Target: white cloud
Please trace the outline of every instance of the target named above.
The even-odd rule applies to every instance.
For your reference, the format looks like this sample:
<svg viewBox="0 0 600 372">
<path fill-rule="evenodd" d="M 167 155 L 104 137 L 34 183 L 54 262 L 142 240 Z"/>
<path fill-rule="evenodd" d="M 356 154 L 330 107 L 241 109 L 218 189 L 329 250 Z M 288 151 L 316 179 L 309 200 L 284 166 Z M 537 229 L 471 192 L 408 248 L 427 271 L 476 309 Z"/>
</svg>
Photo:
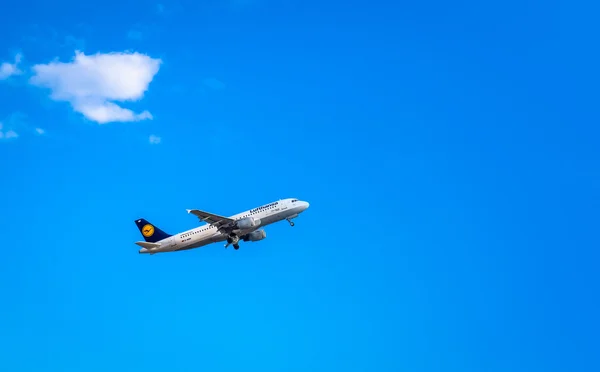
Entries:
<svg viewBox="0 0 600 372">
<path fill-rule="evenodd" d="M 0 80 L 4 80 L 14 75 L 18 75 L 22 73 L 22 72 L 18 67 L 19 63 L 21 62 L 22 56 L 21 54 L 17 54 L 14 59 L 14 63 L 4 62 L 0 65 Z"/>
<path fill-rule="evenodd" d="M 149 139 L 149 143 L 152 144 L 157 144 L 161 143 L 161 137 L 154 135 L 150 135 Z"/>
<path fill-rule="evenodd" d="M 127 122 L 144 120 L 153 118 L 149 111 L 144 111 L 138 114 L 135 113 L 131 110 L 123 108 L 114 103 L 106 101 L 100 104 L 98 101 L 83 102 L 75 110 L 83 113 L 88 119 L 95 121 L 101 124 L 112 122 Z"/>
<path fill-rule="evenodd" d="M 18 134 L 12 130 L 8 130 L 4 135 L 5 138 L 8 139 L 13 138 L 17 138 L 18 136 Z"/>
<path fill-rule="evenodd" d="M 34 76 L 29 80 L 32 85 L 51 89 L 52 100 L 69 102 L 74 110 L 82 114 L 88 119 L 101 124 L 112 122 L 127 122 L 152 119 L 152 115 L 147 111 L 136 113 L 129 109 L 123 108 L 114 102 L 136 101 L 142 99 L 151 82 L 158 71 L 162 61 L 143 54 L 126 52 L 89 55 L 76 51 L 73 61 L 68 63 L 52 62 L 33 66 Z"/>
<path fill-rule="evenodd" d="M 33 127 L 28 124 L 27 116 L 25 114 L 18 112 L 14 112 L 3 119 L 0 123 L 0 140 L 6 140 L 20 138 L 23 134 L 28 135 L 32 134 L 43 135 L 46 133 L 45 130 L 39 127 Z"/>
<path fill-rule="evenodd" d="M 3 125 L 4 124 L 0 123 L 0 140 L 5 139 L 10 139 L 17 138 L 18 136 L 18 135 L 15 131 L 11 130 L 3 130 Z"/>
</svg>

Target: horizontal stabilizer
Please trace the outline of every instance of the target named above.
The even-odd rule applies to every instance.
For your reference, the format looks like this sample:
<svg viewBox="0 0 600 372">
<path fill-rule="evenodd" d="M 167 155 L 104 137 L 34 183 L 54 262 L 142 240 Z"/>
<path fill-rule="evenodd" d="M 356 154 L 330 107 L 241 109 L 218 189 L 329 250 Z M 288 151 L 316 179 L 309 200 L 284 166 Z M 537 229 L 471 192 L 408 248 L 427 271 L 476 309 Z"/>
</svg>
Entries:
<svg viewBox="0 0 600 372">
<path fill-rule="evenodd" d="M 137 244 L 137 245 L 147 249 L 151 249 L 160 247 L 160 244 L 156 243 L 152 243 L 148 242 L 139 241 L 134 243 Z"/>
</svg>

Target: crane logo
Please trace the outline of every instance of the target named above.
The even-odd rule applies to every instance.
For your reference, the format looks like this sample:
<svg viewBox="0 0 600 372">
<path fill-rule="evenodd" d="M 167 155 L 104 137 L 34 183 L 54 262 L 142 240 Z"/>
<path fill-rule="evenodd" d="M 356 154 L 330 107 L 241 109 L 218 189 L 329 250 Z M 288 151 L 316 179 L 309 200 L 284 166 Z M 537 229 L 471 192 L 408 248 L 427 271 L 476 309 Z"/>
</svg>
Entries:
<svg viewBox="0 0 600 372">
<path fill-rule="evenodd" d="M 142 229 L 142 233 L 144 237 L 151 237 L 154 233 L 154 227 L 150 224 L 146 224 Z"/>
</svg>

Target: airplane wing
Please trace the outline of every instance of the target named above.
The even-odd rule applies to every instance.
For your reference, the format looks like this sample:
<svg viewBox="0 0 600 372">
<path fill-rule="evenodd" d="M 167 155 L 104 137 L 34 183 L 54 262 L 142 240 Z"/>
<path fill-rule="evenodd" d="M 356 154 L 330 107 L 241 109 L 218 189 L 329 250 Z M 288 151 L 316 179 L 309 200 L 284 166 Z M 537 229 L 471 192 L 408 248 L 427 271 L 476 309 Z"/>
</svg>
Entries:
<svg viewBox="0 0 600 372">
<path fill-rule="evenodd" d="M 232 231 L 236 221 L 230 218 L 210 213 L 194 209 L 190 210 L 186 210 L 190 213 L 198 217 L 200 221 L 206 222 L 216 227 L 220 231 Z"/>
</svg>

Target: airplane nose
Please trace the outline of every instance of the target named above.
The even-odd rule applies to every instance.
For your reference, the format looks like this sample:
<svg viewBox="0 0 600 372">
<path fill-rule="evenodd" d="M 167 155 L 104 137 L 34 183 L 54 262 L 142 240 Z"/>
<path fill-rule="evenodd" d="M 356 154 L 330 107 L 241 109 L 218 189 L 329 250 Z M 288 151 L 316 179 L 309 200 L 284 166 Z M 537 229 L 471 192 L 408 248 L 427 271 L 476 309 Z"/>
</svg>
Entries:
<svg viewBox="0 0 600 372">
<path fill-rule="evenodd" d="M 304 202 L 305 206 L 304 209 L 307 209 L 308 208 L 310 204 L 308 202 Z"/>
</svg>

